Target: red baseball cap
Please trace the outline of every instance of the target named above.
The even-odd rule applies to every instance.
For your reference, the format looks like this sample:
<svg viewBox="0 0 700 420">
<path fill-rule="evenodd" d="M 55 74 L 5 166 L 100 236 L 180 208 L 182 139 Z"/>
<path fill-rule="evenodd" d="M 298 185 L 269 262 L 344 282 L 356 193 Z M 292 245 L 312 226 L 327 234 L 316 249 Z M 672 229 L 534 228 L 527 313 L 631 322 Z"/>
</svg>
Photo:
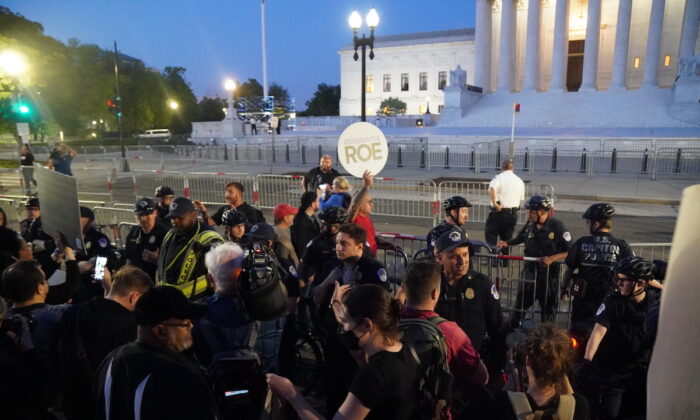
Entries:
<svg viewBox="0 0 700 420">
<path fill-rule="evenodd" d="M 286 216 L 291 214 L 292 215 L 296 215 L 298 212 L 298 208 L 292 206 L 286 203 L 276 205 L 272 212 L 274 219 L 282 219 Z"/>
</svg>

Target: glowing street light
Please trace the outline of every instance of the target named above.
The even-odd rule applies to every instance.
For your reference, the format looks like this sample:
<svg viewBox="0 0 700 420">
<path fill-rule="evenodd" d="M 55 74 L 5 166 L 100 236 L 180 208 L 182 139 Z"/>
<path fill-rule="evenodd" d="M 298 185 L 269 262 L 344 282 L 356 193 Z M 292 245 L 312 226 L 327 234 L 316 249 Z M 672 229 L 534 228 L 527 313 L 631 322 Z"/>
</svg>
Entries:
<svg viewBox="0 0 700 420">
<path fill-rule="evenodd" d="M 366 37 L 364 33 L 360 39 L 358 36 L 358 31 L 362 25 L 362 17 L 357 11 L 353 11 L 348 19 L 348 23 L 353 32 L 354 53 L 353 58 L 356 62 L 359 58 L 358 51 L 361 47 L 362 54 L 361 71 L 361 121 L 366 121 L 366 47 L 370 48 L 369 59 L 373 61 L 374 55 L 373 49 L 374 43 L 374 31 L 379 23 L 379 16 L 376 10 L 372 8 L 367 15 L 365 21 L 370 30 L 370 36 Z"/>
<path fill-rule="evenodd" d="M 177 101 L 173 100 L 169 100 L 168 102 L 168 106 L 173 110 L 177 110 L 179 108 L 179 104 Z"/>
<path fill-rule="evenodd" d="M 236 82 L 232 79 L 226 79 L 224 83 L 224 85 L 225 89 L 233 94 L 233 92 L 236 88 L 237 87 Z"/>
<path fill-rule="evenodd" d="M 24 73 L 27 67 L 24 58 L 19 54 L 13 51 L 6 51 L 0 54 L 0 68 L 6 73 L 12 76 L 18 76 Z"/>
</svg>

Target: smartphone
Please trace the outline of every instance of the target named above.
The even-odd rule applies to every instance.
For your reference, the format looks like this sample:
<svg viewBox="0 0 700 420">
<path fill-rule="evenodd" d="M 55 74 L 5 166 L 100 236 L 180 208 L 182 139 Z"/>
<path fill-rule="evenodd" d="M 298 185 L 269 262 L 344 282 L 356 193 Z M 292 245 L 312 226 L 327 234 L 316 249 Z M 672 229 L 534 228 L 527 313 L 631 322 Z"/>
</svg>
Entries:
<svg viewBox="0 0 700 420">
<path fill-rule="evenodd" d="M 95 267 L 93 277 L 94 280 L 99 281 L 103 281 L 104 279 L 105 268 L 107 263 L 107 257 L 99 256 L 97 258 L 96 256 Z"/>
</svg>

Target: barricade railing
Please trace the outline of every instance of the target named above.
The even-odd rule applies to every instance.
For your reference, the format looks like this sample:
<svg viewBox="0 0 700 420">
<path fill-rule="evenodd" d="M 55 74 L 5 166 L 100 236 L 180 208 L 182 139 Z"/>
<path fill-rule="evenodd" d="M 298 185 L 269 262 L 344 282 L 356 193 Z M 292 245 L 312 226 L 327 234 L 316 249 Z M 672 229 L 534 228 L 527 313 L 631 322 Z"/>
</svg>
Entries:
<svg viewBox="0 0 700 420">
<path fill-rule="evenodd" d="M 124 223 L 134 223 L 135 218 L 133 210 L 107 207 L 94 207 L 93 211 L 95 215 L 95 224 L 106 229 L 102 231 L 109 237 L 111 241 L 118 244 L 121 240 L 119 229 L 119 224 Z"/>
<path fill-rule="evenodd" d="M 0 171 L 0 194 L 13 194 L 15 193 L 20 194 L 24 191 L 22 178 L 18 170 L 19 169 L 2 168 Z"/>
<path fill-rule="evenodd" d="M 154 170 L 135 170 L 132 175 L 134 194 L 138 196 L 154 197 L 155 193 L 155 189 L 160 186 L 164 185 L 172 188 L 176 196 L 190 197 L 190 193 L 187 188 L 185 174 L 181 172 Z"/>
<path fill-rule="evenodd" d="M 116 246 L 121 249 L 125 248 L 126 244 L 125 241 L 127 236 L 129 232 L 134 226 L 139 226 L 135 223 L 131 222 L 120 222 L 117 226 L 116 232 L 118 236 L 115 241 Z"/>
<path fill-rule="evenodd" d="M 438 209 L 437 187 L 432 180 L 406 180 L 384 177 L 376 177 L 369 193 L 372 199 L 372 215 L 435 219 Z M 363 180 L 354 178 L 349 180 L 355 192 L 360 190 Z"/>
<path fill-rule="evenodd" d="M 16 199 L 12 198 L 0 198 L 0 208 L 5 212 L 6 222 L 6 226 L 14 230 L 19 231 L 19 223 L 23 218 L 20 213 L 19 208 L 19 203 Z"/>
<path fill-rule="evenodd" d="M 244 202 L 257 202 L 255 179 L 248 174 L 244 173 L 233 173 L 219 172 L 215 173 L 195 172 L 191 172 L 184 175 L 186 184 L 189 192 L 189 197 L 193 200 L 198 200 L 203 202 L 212 204 L 225 202 L 224 194 L 227 184 L 233 182 L 237 182 L 241 184 L 244 190 L 243 195 Z"/>
<path fill-rule="evenodd" d="M 287 203 L 293 206 L 297 206 L 303 191 L 301 183 L 302 181 L 302 176 L 284 175 L 271 175 L 261 174 L 256 177 L 257 191 L 257 205 L 261 208 L 273 208 L 278 204 L 283 203 Z"/>
</svg>

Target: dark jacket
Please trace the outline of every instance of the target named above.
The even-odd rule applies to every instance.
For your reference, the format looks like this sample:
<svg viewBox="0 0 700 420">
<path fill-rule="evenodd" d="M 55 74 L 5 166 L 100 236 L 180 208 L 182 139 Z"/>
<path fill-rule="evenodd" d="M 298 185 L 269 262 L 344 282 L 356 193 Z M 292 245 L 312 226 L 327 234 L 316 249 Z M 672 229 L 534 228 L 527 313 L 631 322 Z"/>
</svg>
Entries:
<svg viewBox="0 0 700 420">
<path fill-rule="evenodd" d="M 293 223 L 291 227 L 291 236 L 293 245 L 296 253 L 299 258 L 303 257 L 306 247 L 312 239 L 320 234 L 320 228 L 319 223 L 315 216 L 308 216 L 305 212 L 301 212 L 295 215 Z"/>
</svg>

